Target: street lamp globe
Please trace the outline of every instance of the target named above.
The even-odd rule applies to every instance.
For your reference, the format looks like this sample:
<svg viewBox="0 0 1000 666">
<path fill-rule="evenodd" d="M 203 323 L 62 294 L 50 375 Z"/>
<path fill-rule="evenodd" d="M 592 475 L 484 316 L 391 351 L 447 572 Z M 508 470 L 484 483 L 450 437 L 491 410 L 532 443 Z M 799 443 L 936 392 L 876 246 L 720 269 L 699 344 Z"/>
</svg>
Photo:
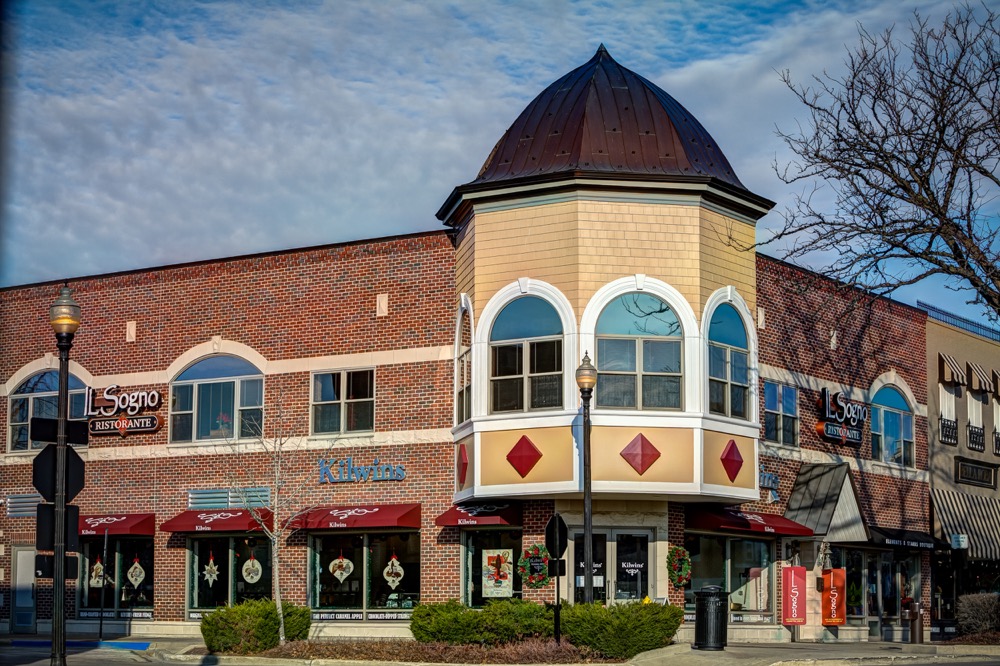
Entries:
<svg viewBox="0 0 1000 666">
<path fill-rule="evenodd" d="M 576 372 L 576 379 L 578 386 L 581 390 L 591 390 L 595 387 L 597 380 L 597 371 L 591 361 L 586 351 L 584 357 Z"/>
<path fill-rule="evenodd" d="M 67 286 L 63 286 L 57 299 L 50 308 L 50 323 L 55 333 L 72 335 L 78 330 L 81 319 L 81 313 L 80 306 L 72 299 L 72 290 Z"/>
</svg>

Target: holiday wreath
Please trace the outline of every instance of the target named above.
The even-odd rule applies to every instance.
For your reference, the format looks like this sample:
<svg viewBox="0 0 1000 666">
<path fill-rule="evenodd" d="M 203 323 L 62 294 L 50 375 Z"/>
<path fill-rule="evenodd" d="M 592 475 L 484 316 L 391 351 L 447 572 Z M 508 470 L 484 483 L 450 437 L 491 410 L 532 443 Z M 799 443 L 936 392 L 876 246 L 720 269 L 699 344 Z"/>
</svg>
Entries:
<svg viewBox="0 0 1000 666">
<path fill-rule="evenodd" d="M 668 552 L 667 561 L 667 567 L 668 577 L 673 586 L 677 589 L 682 588 L 690 582 L 691 578 L 691 560 L 688 552 L 684 547 L 672 546 Z"/>
<path fill-rule="evenodd" d="M 523 550 L 522 555 L 518 561 L 518 572 L 522 579 L 522 584 L 530 588 L 543 588 L 549 581 L 548 569 L 549 553 L 545 545 L 535 544 Z"/>
</svg>

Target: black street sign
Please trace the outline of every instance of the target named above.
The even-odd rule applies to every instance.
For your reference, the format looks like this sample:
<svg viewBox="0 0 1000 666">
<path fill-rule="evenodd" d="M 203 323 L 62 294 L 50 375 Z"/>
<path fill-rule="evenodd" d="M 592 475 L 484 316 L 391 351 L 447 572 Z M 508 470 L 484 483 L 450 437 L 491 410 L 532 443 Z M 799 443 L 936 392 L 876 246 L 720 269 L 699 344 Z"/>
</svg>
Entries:
<svg viewBox="0 0 1000 666">
<path fill-rule="evenodd" d="M 54 578 L 54 555 L 47 555 L 35 554 L 35 578 Z M 75 556 L 65 555 L 65 580 L 76 580 L 79 575 L 79 558 Z"/>
<path fill-rule="evenodd" d="M 55 504 L 37 504 L 35 548 L 41 551 L 54 551 L 55 519 Z M 74 505 L 66 505 L 65 548 L 67 552 L 80 552 L 79 527 L 79 507 Z"/>
<path fill-rule="evenodd" d="M 56 486 L 56 453 L 57 445 L 49 444 L 34 458 L 32 475 L 33 485 L 47 502 L 55 502 Z M 72 447 L 66 446 L 66 503 L 72 501 L 85 486 L 85 466 L 84 461 Z"/>
<path fill-rule="evenodd" d="M 566 576 L 566 560 L 560 559 L 550 559 L 548 563 L 548 575 L 551 577 L 562 576 Z"/>
<path fill-rule="evenodd" d="M 32 441 L 56 443 L 58 434 L 58 419 L 35 417 L 29 420 L 29 436 Z M 88 421 L 77 421 L 67 420 L 66 425 L 67 444 L 86 446 L 88 442 Z"/>
<path fill-rule="evenodd" d="M 557 512 L 548 520 L 545 530 L 545 545 L 549 552 L 551 557 L 556 558 L 561 558 L 567 549 L 568 537 L 568 529 L 565 522 Z"/>
</svg>

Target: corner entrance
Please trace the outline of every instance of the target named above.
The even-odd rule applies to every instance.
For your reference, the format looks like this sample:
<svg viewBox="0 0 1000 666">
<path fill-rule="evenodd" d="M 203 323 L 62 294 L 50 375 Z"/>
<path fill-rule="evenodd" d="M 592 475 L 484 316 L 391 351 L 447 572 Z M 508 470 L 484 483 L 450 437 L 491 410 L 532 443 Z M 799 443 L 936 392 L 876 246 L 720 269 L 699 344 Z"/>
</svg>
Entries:
<svg viewBox="0 0 1000 666">
<path fill-rule="evenodd" d="M 654 590 L 649 563 L 649 547 L 652 540 L 652 532 L 648 530 L 595 530 L 593 534 L 593 598 L 596 603 L 620 603 L 642 599 Z M 571 577 L 573 588 L 573 599 L 575 603 L 583 603 L 585 581 L 584 568 L 584 536 L 581 530 L 572 534 L 571 570 L 575 574 Z"/>
</svg>

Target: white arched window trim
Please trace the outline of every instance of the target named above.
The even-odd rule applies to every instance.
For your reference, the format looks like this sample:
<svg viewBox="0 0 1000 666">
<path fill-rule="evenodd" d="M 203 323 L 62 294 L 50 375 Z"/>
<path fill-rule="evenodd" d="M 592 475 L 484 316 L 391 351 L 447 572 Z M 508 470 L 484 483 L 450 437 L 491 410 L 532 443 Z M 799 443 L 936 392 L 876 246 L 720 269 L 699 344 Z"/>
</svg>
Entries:
<svg viewBox="0 0 1000 666">
<path fill-rule="evenodd" d="M 919 403 L 905 380 L 894 370 L 889 370 L 874 379 L 869 389 L 864 401 L 871 404 L 878 391 L 887 386 L 894 388 L 900 392 L 906 400 L 914 416 L 927 417 L 927 406 Z"/>
<path fill-rule="evenodd" d="M 12 375 L 5 384 L 0 387 L 3 391 L 0 397 L 10 396 L 25 380 L 37 374 L 51 370 L 59 371 L 59 358 L 52 354 L 46 354 L 45 356 L 25 364 Z M 69 373 L 88 386 L 94 386 L 94 376 L 82 366 L 71 358 L 69 362 Z"/>
<path fill-rule="evenodd" d="M 571 366 L 575 372 L 585 352 L 589 352 L 593 359 L 596 345 L 596 323 L 604 308 L 616 298 L 629 293 L 644 293 L 658 297 L 673 309 L 682 326 L 683 362 L 684 413 L 700 411 L 702 403 L 699 394 L 702 360 L 699 351 L 701 344 L 698 324 L 693 309 L 681 293 L 666 282 L 640 274 L 617 279 L 606 284 L 596 291 L 588 303 L 581 318 L 579 354 Z M 573 391 L 579 400 L 579 391 L 576 387 L 574 375 Z"/>
<path fill-rule="evenodd" d="M 468 315 L 470 331 L 470 341 L 475 348 L 475 316 L 472 302 L 468 294 L 463 292 L 459 297 L 459 305 L 456 311 L 453 360 L 453 388 L 452 395 L 457 398 L 458 393 L 461 388 L 461 370 L 460 365 L 462 334 L 464 315 Z M 472 393 L 475 397 L 479 392 L 476 388 L 476 368 L 474 362 L 470 368 L 470 384 L 473 388 Z M 462 423 L 457 416 L 457 409 L 453 409 L 453 425 L 456 426 Z M 470 358 L 475 354 L 471 351 Z"/>
<path fill-rule="evenodd" d="M 484 370 L 489 368 L 489 337 L 493 322 L 506 305 L 517 298 L 524 296 L 537 296 L 552 305 L 560 319 L 563 329 L 563 410 L 576 406 L 571 397 L 574 392 L 578 394 L 574 373 L 581 359 L 577 358 L 578 338 L 575 314 L 569 301 L 559 289 L 546 282 L 529 278 L 519 278 L 496 292 L 487 303 L 479 319 L 480 325 L 473 329 L 473 390 L 472 413 L 473 419 L 488 415 L 489 372 Z M 511 414 L 505 414 L 504 418 L 511 418 Z"/>
<path fill-rule="evenodd" d="M 709 402 L 708 362 L 709 344 L 709 329 L 712 317 L 716 309 L 723 304 L 731 305 L 741 318 L 747 334 L 749 366 L 749 424 L 759 431 L 759 387 L 758 342 L 754 320 L 748 305 L 735 287 L 730 285 L 717 290 L 706 300 L 701 323 L 701 341 L 700 348 L 701 362 L 700 387 L 702 410 L 707 413 Z M 713 418 L 721 418 L 731 422 L 748 423 L 741 420 L 713 415 Z"/>
</svg>

